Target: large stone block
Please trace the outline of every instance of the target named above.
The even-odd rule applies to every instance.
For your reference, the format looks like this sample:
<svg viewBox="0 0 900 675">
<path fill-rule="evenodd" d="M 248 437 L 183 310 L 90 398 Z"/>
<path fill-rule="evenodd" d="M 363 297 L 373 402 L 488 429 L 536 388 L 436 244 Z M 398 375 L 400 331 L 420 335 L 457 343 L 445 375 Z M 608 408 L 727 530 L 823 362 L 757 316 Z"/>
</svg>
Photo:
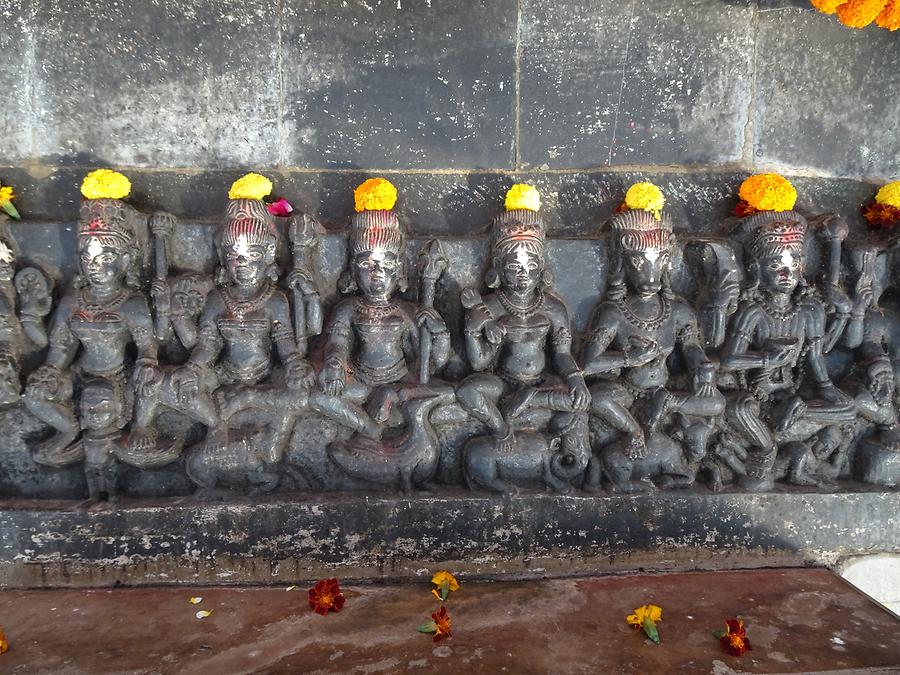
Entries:
<svg viewBox="0 0 900 675">
<path fill-rule="evenodd" d="M 51 164 L 202 167 L 267 165 L 276 163 L 278 148 L 278 82 L 277 41 L 278 3 L 274 0 L 227 0 L 213 4 L 202 0 L 162 0 L 152 3 L 64 2 L 60 0 L 34 0 L 42 26 L 40 40 L 36 40 L 35 61 L 39 65 L 35 89 L 39 133 L 35 154 Z"/>
<path fill-rule="evenodd" d="M 508 167 L 512 164 L 514 131 L 516 3 L 512 0 L 484 0 L 462 3 L 374 0 L 367 2 L 324 3 L 313 0 L 296 0 L 285 4 L 283 31 L 285 164 L 307 167 L 381 168 Z"/>
<path fill-rule="evenodd" d="M 837 175 L 894 178 L 900 173 L 900 106 L 897 99 L 900 52 L 896 34 L 872 25 L 859 31 L 845 27 L 834 17 L 817 12 L 807 2 L 771 0 L 764 2 L 759 15 L 757 50 L 757 91 L 755 117 L 755 161 L 816 169 Z"/>
<path fill-rule="evenodd" d="M 571 0 L 552 2 L 525 0 L 522 7 L 521 50 L 521 159 L 532 166 L 585 167 L 632 164 L 719 163 L 740 160 L 750 98 L 750 78 L 752 59 L 752 9 L 749 2 L 723 3 L 718 0 L 638 2 Z"/>
<path fill-rule="evenodd" d="M 3 100 L 0 106 L 0 155 L 5 163 L 25 160 L 31 156 L 33 111 L 31 106 L 33 49 L 34 36 L 30 18 L 33 9 L 31 0 L 0 0 L 0 75 L 0 89 L 3 93 Z M 0 172 L 0 184 L 6 185 L 6 176 Z"/>
</svg>

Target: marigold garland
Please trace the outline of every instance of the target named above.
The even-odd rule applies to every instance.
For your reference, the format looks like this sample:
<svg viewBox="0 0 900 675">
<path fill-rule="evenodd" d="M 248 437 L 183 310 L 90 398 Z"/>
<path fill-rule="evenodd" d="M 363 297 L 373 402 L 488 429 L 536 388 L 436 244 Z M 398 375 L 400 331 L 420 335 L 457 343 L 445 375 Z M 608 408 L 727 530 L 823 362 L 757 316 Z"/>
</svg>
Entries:
<svg viewBox="0 0 900 675">
<path fill-rule="evenodd" d="M 665 199 L 660 189 L 650 182 L 639 182 L 632 185 L 625 194 L 624 205 L 625 209 L 643 210 L 652 213 L 658 221 L 661 217 L 661 212 L 665 203 Z"/>
<path fill-rule="evenodd" d="M 394 209 L 397 199 L 397 190 L 391 182 L 381 177 L 366 180 L 354 190 L 355 210 L 357 212 Z"/>
<path fill-rule="evenodd" d="M 230 188 L 228 195 L 228 199 L 247 199 L 260 200 L 269 195 L 273 188 L 272 182 L 267 178 L 257 173 L 250 173 L 246 174 L 235 181 Z"/>
<path fill-rule="evenodd" d="M 128 196 L 131 190 L 131 184 L 128 178 L 121 173 L 108 169 L 98 169 L 87 174 L 84 178 L 81 185 L 81 194 L 87 199 L 122 199 Z"/>
<path fill-rule="evenodd" d="M 900 0 L 889 0 L 882 11 L 876 18 L 876 24 L 880 27 L 892 31 L 900 29 Z"/>
<path fill-rule="evenodd" d="M 507 192 L 505 199 L 505 208 L 507 211 L 518 210 L 528 210 L 536 212 L 540 210 L 541 204 L 540 194 L 534 186 L 527 184 L 514 184 Z"/>
<path fill-rule="evenodd" d="M 744 180 L 739 189 L 739 197 L 756 211 L 787 211 L 793 209 L 797 198 L 797 192 L 788 180 L 782 176 L 777 174 L 766 173 L 753 175 Z"/>
</svg>

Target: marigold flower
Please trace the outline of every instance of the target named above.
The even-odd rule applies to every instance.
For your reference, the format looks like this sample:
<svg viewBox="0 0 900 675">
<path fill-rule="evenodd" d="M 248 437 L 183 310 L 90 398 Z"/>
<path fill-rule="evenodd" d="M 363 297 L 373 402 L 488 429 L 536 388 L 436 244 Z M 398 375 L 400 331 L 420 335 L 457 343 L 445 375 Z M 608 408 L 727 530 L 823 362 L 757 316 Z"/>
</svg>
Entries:
<svg viewBox="0 0 900 675">
<path fill-rule="evenodd" d="M 432 589 L 432 593 L 441 601 L 445 601 L 450 592 L 454 592 L 459 590 L 460 586 L 458 581 L 452 573 L 442 570 L 434 574 L 431 582 L 438 587 Z"/>
<path fill-rule="evenodd" d="M 636 629 L 642 629 L 651 640 L 656 643 L 660 642 L 659 634 L 655 623 L 661 620 L 662 609 L 658 606 L 654 605 L 645 605 L 635 609 L 633 614 L 627 616 L 626 621 Z"/>
<path fill-rule="evenodd" d="M 418 631 L 424 633 L 433 634 L 433 640 L 435 643 L 439 642 L 443 639 L 448 639 L 452 637 L 451 630 L 451 619 L 444 605 L 441 605 L 439 611 L 431 615 L 432 621 L 423 624 L 419 626 Z"/>
<path fill-rule="evenodd" d="M 743 620 L 737 619 L 728 619 L 726 622 L 726 631 L 718 638 L 723 651 L 733 656 L 741 656 L 746 652 L 752 650 L 752 646 L 746 634 Z"/>
<path fill-rule="evenodd" d="M 787 211 L 793 209 L 797 198 L 797 193 L 795 189 L 787 179 L 777 174 L 766 173 L 753 175 L 744 180 L 739 189 L 739 197 L 750 206 L 758 211 Z"/>
<path fill-rule="evenodd" d="M 9 186 L 0 186 L 0 204 L 5 202 L 10 201 L 14 198 L 13 188 Z"/>
<path fill-rule="evenodd" d="M 257 173 L 250 173 L 246 174 L 234 182 L 231 187 L 228 194 L 228 199 L 251 199 L 260 200 L 269 195 L 273 189 L 272 182 L 267 178 Z"/>
<path fill-rule="evenodd" d="M 880 27 L 892 31 L 900 29 L 900 0 L 889 0 L 884 8 L 876 18 L 876 24 Z"/>
<path fill-rule="evenodd" d="M 523 184 L 515 184 L 507 191 L 505 199 L 505 208 L 507 211 L 518 210 L 528 210 L 538 212 L 541 206 L 541 201 L 539 192 L 534 186 L 522 183 Z"/>
<path fill-rule="evenodd" d="M 2 627 L 0 627 L 0 654 L 6 653 L 9 649 L 8 641 Z"/>
<path fill-rule="evenodd" d="M 841 4 L 836 11 L 839 20 L 845 25 L 852 28 L 862 28 L 872 23 L 885 7 L 886 0 L 847 0 L 847 2 Z"/>
<path fill-rule="evenodd" d="M 876 203 L 893 207 L 900 208 L 900 181 L 894 181 L 881 187 L 876 194 L 875 199 Z"/>
<path fill-rule="evenodd" d="M 87 199 L 122 199 L 128 196 L 131 190 L 131 184 L 128 178 L 121 173 L 108 169 L 98 169 L 87 174 L 82 181 L 81 194 Z"/>
<path fill-rule="evenodd" d="M 660 189 L 652 183 L 646 182 L 639 182 L 632 185 L 626 193 L 624 202 L 627 209 L 644 210 L 653 214 L 656 219 L 660 219 L 660 213 L 665 203 L 665 199 Z"/>
<path fill-rule="evenodd" d="M 811 0 L 811 4 L 819 11 L 826 14 L 834 14 L 838 7 L 839 6 L 848 0 Z"/>
<path fill-rule="evenodd" d="M 866 206 L 862 209 L 862 215 L 872 228 L 890 228 L 900 222 L 900 209 L 889 205 L 874 203 Z"/>
<path fill-rule="evenodd" d="M 345 602 L 345 598 L 342 593 L 337 578 L 319 580 L 313 588 L 309 590 L 309 605 L 312 610 L 319 614 L 324 615 L 329 611 L 340 612 L 343 607 Z"/>
<path fill-rule="evenodd" d="M 355 212 L 379 210 L 392 210 L 397 202 L 397 190 L 391 182 L 381 177 L 366 180 L 354 190 Z"/>
</svg>

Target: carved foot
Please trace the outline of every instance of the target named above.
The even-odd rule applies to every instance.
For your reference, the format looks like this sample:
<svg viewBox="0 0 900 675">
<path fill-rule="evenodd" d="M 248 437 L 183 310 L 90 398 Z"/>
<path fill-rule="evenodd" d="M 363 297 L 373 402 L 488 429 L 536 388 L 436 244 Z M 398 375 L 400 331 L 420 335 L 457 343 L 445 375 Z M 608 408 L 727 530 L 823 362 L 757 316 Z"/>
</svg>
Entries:
<svg viewBox="0 0 900 675">
<path fill-rule="evenodd" d="M 738 484 L 744 491 L 751 492 L 764 492 L 774 490 L 774 482 L 772 478 L 765 477 L 757 478 L 744 475 L 739 477 Z"/>
</svg>

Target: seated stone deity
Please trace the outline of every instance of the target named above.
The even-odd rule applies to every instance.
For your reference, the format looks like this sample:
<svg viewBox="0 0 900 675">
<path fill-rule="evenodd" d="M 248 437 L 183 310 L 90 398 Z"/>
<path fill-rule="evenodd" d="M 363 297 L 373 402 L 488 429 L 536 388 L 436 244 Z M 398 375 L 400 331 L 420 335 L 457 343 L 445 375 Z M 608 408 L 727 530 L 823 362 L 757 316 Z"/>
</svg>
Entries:
<svg viewBox="0 0 900 675">
<path fill-rule="evenodd" d="M 583 471 L 588 460 L 587 411 L 590 401 L 584 379 L 571 352 L 572 335 L 568 311 L 563 301 L 553 292 L 552 275 L 546 259 L 544 222 L 540 212 L 540 195 L 529 185 L 514 185 L 506 195 L 506 209 L 493 222 L 490 266 L 485 277 L 486 286 L 494 291 L 482 298 L 477 289 L 463 289 L 461 298 L 465 311 L 465 345 L 469 363 L 476 373 L 464 379 L 456 394 L 463 409 L 486 426 L 492 435 L 476 446 L 480 461 L 477 475 L 474 461 L 466 468 L 469 482 L 498 491 L 508 490 L 501 477 L 517 477 L 530 455 L 542 458 L 537 477 L 558 491 L 571 489 L 567 482 Z M 553 439 L 530 434 L 519 436 L 518 429 L 536 430 L 539 418 L 547 416 L 534 413 L 549 413 Z M 499 477 L 493 468 L 485 473 L 484 467 L 502 467 Z"/>
<path fill-rule="evenodd" d="M 445 322 L 433 307 L 407 302 L 398 296 L 408 285 L 402 228 L 393 209 L 397 197 L 396 188 L 383 178 L 373 178 L 361 184 L 355 192 L 355 213 L 352 218 L 348 244 L 348 264 L 339 282 L 339 289 L 347 296 L 334 307 L 325 327 L 324 363 L 318 378 L 321 391 L 310 394 L 311 407 L 370 439 L 381 439 L 384 425 L 392 418 L 393 406 L 401 389 L 417 386 L 446 363 L 450 355 L 450 336 Z"/>
<path fill-rule="evenodd" d="M 826 326 L 826 317 L 823 303 L 804 278 L 804 245 L 807 229 L 806 218 L 791 209 L 795 198 L 778 210 L 760 210 L 739 220 L 737 229 L 744 239 L 745 262 L 749 285 L 730 324 L 721 358 L 721 369 L 738 374 L 740 389 L 730 394 L 725 420 L 731 431 L 737 432 L 748 448 L 744 474 L 739 476 L 739 484 L 747 490 L 756 491 L 771 489 L 774 481 L 774 466 L 779 447 L 789 442 L 810 443 L 813 435 L 825 427 L 834 425 L 838 429 L 854 420 L 857 411 L 851 399 L 833 384 L 827 370 L 822 349 Z"/>
<path fill-rule="evenodd" d="M 670 216 L 661 211 L 665 201 L 659 189 L 648 183 L 638 183 L 629 190 L 622 209 L 609 220 L 609 273 L 606 299 L 596 308 L 585 342 L 582 357 L 585 376 L 594 378 L 591 387 L 591 413 L 601 423 L 620 435 L 600 448 L 601 463 L 616 488 L 628 491 L 646 487 L 630 480 L 632 465 L 647 455 L 647 439 L 670 413 L 678 413 L 683 428 L 681 435 L 689 446 L 687 453 L 693 462 L 703 457 L 713 425 L 712 420 L 724 410 L 724 398 L 715 385 L 715 369 L 706 356 L 701 344 L 695 312 L 685 301 L 674 294 L 670 285 L 671 252 L 675 242 Z M 677 351 L 688 373 L 683 390 L 670 384 L 669 358 Z M 586 488 L 597 489 L 601 473 L 595 469 L 588 473 Z M 635 415 L 636 402 L 645 410 L 641 422 Z M 661 439 L 653 452 L 667 452 Z"/>
<path fill-rule="evenodd" d="M 79 397 L 83 378 L 100 378 L 109 382 L 126 418 L 132 417 L 133 387 L 140 387 L 153 377 L 157 359 L 157 346 L 147 299 L 141 289 L 142 275 L 147 263 L 147 218 L 123 201 L 130 191 L 130 181 L 121 174 L 104 169 L 87 174 L 81 189 L 84 199 L 81 205 L 77 239 L 79 270 L 74 291 L 62 297 L 52 319 L 49 334 L 49 350 L 44 364 L 30 375 L 24 401 L 31 413 L 55 430 L 55 434 L 36 448 L 34 458 L 37 463 L 57 467 L 79 462 L 83 457 L 83 447 L 71 444 L 80 434 L 72 399 Z M 130 355 L 132 348 L 136 350 L 136 361 Z"/>
</svg>

